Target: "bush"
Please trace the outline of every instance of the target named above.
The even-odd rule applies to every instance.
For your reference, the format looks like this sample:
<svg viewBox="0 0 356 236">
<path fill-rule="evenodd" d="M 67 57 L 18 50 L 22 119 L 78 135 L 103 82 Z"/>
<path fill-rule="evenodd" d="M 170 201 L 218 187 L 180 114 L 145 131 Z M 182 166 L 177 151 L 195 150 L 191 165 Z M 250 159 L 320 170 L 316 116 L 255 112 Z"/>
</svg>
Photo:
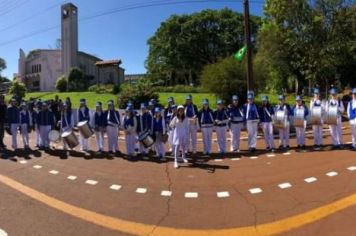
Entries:
<svg viewBox="0 0 356 236">
<path fill-rule="evenodd" d="M 158 101 L 159 97 L 158 93 L 157 93 L 155 88 L 151 82 L 144 80 L 140 80 L 134 85 L 124 84 L 122 87 L 121 92 L 118 96 L 118 102 L 119 108 L 123 109 L 126 108 L 128 102 L 131 101 L 133 104 L 135 109 L 139 109 L 141 103 L 145 102 L 146 103 L 151 99 L 155 99 Z"/>
<path fill-rule="evenodd" d="M 175 86 L 156 86 L 155 88 L 157 92 L 174 93 L 199 93 L 208 92 L 205 88 L 201 87 L 196 87 L 184 85 L 177 85 Z"/>
<path fill-rule="evenodd" d="M 112 89 L 112 93 L 115 94 L 119 94 L 121 90 L 121 89 L 120 85 L 114 85 Z"/>
<path fill-rule="evenodd" d="M 14 82 L 13 80 L 11 87 L 10 85 L 9 94 L 10 94 L 14 96 L 21 97 L 19 98 L 24 98 L 26 94 L 27 89 L 26 88 L 25 84 L 22 83 L 16 80 Z"/>
<path fill-rule="evenodd" d="M 56 82 L 56 86 L 55 84 L 56 89 L 60 92 L 65 92 L 67 91 L 67 87 L 68 83 L 67 78 L 64 76 L 62 76 L 58 78 Z"/>
<path fill-rule="evenodd" d="M 78 67 L 75 67 L 71 68 L 68 78 L 68 90 L 71 91 L 85 91 L 88 85 L 88 81 L 85 80 L 85 78 L 84 74 L 81 69 L 77 68 Z"/>
<path fill-rule="evenodd" d="M 120 90 L 120 87 L 117 88 L 118 85 L 108 84 L 104 84 L 96 85 L 96 84 L 89 87 L 88 86 L 88 91 L 90 92 L 94 92 L 99 94 L 110 93 L 117 94 L 118 93 L 117 90 L 121 91 Z M 116 88 L 116 93 L 114 91 Z"/>
</svg>

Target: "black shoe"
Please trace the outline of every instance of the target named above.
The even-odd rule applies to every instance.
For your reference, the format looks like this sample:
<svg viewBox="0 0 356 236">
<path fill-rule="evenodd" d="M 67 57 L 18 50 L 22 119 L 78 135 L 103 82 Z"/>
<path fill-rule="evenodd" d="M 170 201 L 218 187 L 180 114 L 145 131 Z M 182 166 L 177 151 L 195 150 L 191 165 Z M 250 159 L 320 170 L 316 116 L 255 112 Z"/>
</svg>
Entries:
<svg viewBox="0 0 356 236">
<path fill-rule="evenodd" d="M 290 146 L 288 144 L 286 147 L 286 150 L 289 150 L 290 148 Z"/>
<path fill-rule="evenodd" d="M 303 145 L 300 147 L 304 150 L 306 147 L 307 146 Z"/>
</svg>

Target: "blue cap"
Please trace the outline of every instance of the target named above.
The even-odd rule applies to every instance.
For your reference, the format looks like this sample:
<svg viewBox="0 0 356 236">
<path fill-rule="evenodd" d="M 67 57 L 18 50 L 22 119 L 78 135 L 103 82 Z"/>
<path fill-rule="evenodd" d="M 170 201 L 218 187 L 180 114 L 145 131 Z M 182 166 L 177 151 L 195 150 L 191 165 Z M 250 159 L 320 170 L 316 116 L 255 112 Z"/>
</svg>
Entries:
<svg viewBox="0 0 356 236">
<path fill-rule="evenodd" d="M 355 94 L 356 94 L 356 88 L 353 88 L 352 93 Z"/>
<path fill-rule="evenodd" d="M 278 98 L 280 100 L 284 100 L 285 98 L 285 96 L 283 95 L 279 95 Z"/>
<path fill-rule="evenodd" d="M 268 101 L 269 100 L 268 96 L 264 95 L 263 97 L 262 95 L 262 101 Z"/>
<path fill-rule="evenodd" d="M 147 107 L 145 103 L 141 103 L 140 106 L 141 109 L 146 109 L 146 107 Z"/>
<path fill-rule="evenodd" d="M 150 101 L 152 104 L 156 104 L 156 100 L 154 99 L 150 99 Z"/>
<path fill-rule="evenodd" d="M 151 101 L 149 101 L 148 104 L 148 106 L 153 106 L 155 104 Z"/>
<path fill-rule="evenodd" d="M 133 109 L 133 107 L 131 106 L 127 106 L 126 109 L 126 111 L 132 111 Z"/>
<path fill-rule="evenodd" d="M 219 105 L 223 104 L 223 102 L 220 98 L 218 101 L 217 99 L 217 105 Z"/>
<path fill-rule="evenodd" d="M 171 109 L 177 109 L 177 105 L 173 104 L 172 106 L 171 104 Z"/>
<path fill-rule="evenodd" d="M 107 104 L 109 105 L 113 105 L 114 104 L 113 100 L 109 100 Z"/>
<path fill-rule="evenodd" d="M 302 99 L 303 98 L 299 95 L 297 95 L 295 99 L 297 101 L 301 101 Z"/>
<path fill-rule="evenodd" d="M 317 88 L 314 89 L 314 94 L 320 94 L 320 90 Z"/>
<path fill-rule="evenodd" d="M 96 105 L 96 107 L 101 107 L 102 105 L 102 103 L 101 102 L 97 102 Z M 67 103 L 63 103 L 66 104 L 67 106 Z"/>
<path fill-rule="evenodd" d="M 209 104 L 209 100 L 207 99 L 203 99 L 202 104 L 204 105 L 208 105 Z"/>
<path fill-rule="evenodd" d="M 174 101 L 173 97 L 168 97 L 167 101 L 169 102 L 173 102 Z"/>
<path fill-rule="evenodd" d="M 237 95 L 233 95 L 232 98 L 232 100 L 239 100 L 239 97 Z"/>
<path fill-rule="evenodd" d="M 337 92 L 336 88 L 331 88 L 330 90 L 330 94 L 333 95 L 337 94 Z"/>
<path fill-rule="evenodd" d="M 162 110 L 158 107 L 157 107 L 154 109 L 155 113 L 160 113 L 161 111 Z"/>
<path fill-rule="evenodd" d="M 82 98 L 80 99 L 80 103 L 85 103 L 86 101 L 86 99 Z"/>
<path fill-rule="evenodd" d="M 251 93 L 247 95 L 247 99 L 250 100 L 252 100 L 254 98 L 253 93 L 252 95 Z"/>
<path fill-rule="evenodd" d="M 192 100 L 192 95 L 190 94 L 186 96 L 186 100 Z"/>
</svg>

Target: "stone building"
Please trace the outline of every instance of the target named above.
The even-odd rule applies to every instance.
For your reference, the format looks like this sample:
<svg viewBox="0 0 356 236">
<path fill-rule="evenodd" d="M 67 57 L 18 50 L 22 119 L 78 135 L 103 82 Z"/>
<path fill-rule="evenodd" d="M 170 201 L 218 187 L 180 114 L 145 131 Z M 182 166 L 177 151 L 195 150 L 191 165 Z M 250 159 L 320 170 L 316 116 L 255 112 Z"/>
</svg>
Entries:
<svg viewBox="0 0 356 236">
<path fill-rule="evenodd" d="M 61 6 L 61 49 L 56 50 L 48 49 L 38 49 L 30 51 L 26 56 L 24 51 L 20 48 L 18 76 L 18 79 L 24 83 L 29 91 L 54 91 L 56 80 L 62 75 L 68 75 L 71 68 L 76 67 L 81 69 L 87 78 L 93 78 L 87 83 L 91 84 L 98 83 L 108 83 L 119 84 L 124 81 L 124 69 L 120 67 L 122 60 L 113 60 L 105 61 L 95 56 L 78 50 L 78 8 L 70 2 Z"/>
</svg>

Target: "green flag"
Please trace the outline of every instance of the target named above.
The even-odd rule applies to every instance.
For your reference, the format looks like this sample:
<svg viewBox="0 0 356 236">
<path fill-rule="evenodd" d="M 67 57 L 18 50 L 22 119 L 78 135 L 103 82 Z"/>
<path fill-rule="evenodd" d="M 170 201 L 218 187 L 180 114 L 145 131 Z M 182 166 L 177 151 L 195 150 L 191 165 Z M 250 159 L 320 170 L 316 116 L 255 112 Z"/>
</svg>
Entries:
<svg viewBox="0 0 356 236">
<path fill-rule="evenodd" d="M 239 61 L 241 61 L 246 53 L 247 51 L 247 47 L 245 44 L 238 52 L 234 54 L 234 58 Z"/>
</svg>

